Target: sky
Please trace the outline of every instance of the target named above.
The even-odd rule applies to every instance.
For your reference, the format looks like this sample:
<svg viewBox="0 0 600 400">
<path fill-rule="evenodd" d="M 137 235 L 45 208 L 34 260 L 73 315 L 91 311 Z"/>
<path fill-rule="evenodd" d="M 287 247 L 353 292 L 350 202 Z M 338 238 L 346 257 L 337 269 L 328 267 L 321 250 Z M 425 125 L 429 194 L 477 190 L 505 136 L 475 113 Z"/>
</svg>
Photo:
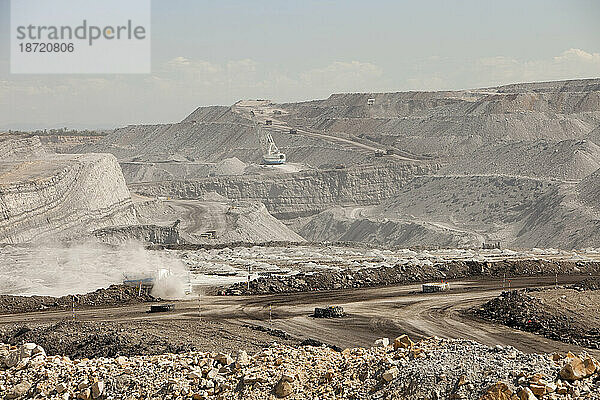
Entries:
<svg viewBox="0 0 600 400">
<path fill-rule="evenodd" d="M 30 75 L 10 74 L 9 44 L 10 0 L 0 0 L 0 129 L 73 128 L 105 128 L 141 123 L 165 123 L 179 121 L 199 106 L 232 104 L 241 99 L 266 98 L 279 103 L 324 98 L 338 92 L 386 92 L 416 90 L 445 90 L 484 87 L 510 83 L 600 77 L 600 0 L 508 0 L 366 1 L 344 0 L 153 0 L 151 32 L 152 70 L 150 74 L 102 75 Z"/>
</svg>

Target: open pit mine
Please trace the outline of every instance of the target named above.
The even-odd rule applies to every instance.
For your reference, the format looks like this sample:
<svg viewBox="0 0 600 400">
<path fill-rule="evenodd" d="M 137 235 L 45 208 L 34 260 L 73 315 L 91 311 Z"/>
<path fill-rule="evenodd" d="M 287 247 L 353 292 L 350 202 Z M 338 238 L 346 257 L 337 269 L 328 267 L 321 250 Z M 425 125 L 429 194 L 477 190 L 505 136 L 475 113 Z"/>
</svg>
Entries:
<svg viewBox="0 0 600 400">
<path fill-rule="evenodd" d="M 180 122 L 156 125 L 133 125 L 93 134 L 72 131 L 0 132 L 0 397 L 8 399 L 484 399 L 600 399 L 600 151 L 600 78 L 510 85 L 458 91 L 332 94 L 328 99 L 279 104 L 266 100 L 241 100 L 230 106 L 199 107 Z"/>
</svg>

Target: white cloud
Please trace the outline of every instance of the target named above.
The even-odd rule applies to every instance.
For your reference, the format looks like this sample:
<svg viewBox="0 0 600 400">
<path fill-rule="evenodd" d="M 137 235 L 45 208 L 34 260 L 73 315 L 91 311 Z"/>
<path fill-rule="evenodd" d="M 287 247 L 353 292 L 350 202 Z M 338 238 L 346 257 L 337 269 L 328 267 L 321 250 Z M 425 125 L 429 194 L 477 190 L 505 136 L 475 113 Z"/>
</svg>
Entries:
<svg viewBox="0 0 600 400">
<path fill-rule="evenodd" d="M 241 60 L 234 60 L 227 62 L 227 70 L 231 72 L 256 72 L 259 65 L 257 62 L 251 59 L 243 59 Z"/>
<path fill-rule="evenodd" d="M 546 59 L 520 60 L 515 58 L 502 56 L 478 59 L 475 64 L 472 73 L 478 82 L 498 83 L 508 83 L 534 81 L 586 78 L 600 76 L 600 54 L 587 52 L 581 49 L 571 48 L 556 56 Z"/>
<path fill-rule="evenodd" d="M 330 88 L 336 91 L 349 91 L 364 90 L 375 83 L 383 74 L 382 69 L 376 65 L 368 62 L 350 61 L 351 62 L 336 61 L 323 68 L 319 68 L 313 69 L 301 74 L 300 78 L 305 84 L 323 88 Z"/>
<path fill-rule="evenodd" d="M 572 61 L 585 63 L 600 64 L 600 53 L 589 53 L 581 49 L 571 48 L 571 49 L 564 51 L 561 55 L 554 57 L 554 61 L 559 63 Z"/>
<path fill-rule="evenodd" d="M 496 56 L 494 57 L 480 58 L 477 62 L 480 66 L 487 67 L 509 67 L 514 66 L 520 64 L 517 60 L 513 58 L 502 56 Z"/>
<path fill-rule="evenodd" d="M 432 76 L 427 76 L 411 77 L 406 80 L 409 90 L 418 90 L 433 91 L 446 89 L 448 86 L 448 82 L 445 81 L 445 79 L 437 75 Z"/>
<path fill-rule="evenodd" d="M 180 56 L 168 61 L 158 68 L 152 75 L 163 80 L 161 87 L 165 87 L 169 85 L 176 86 L 182 85 L 191 87 L 200 85 L 203 86 L 209 86 L 219 81 L 222 77 L 224 68 L 220 65 L 203 60 L 195 60 Z"/>
<path fill-rule="evenodd" d="M 0 80 L 0 105 L 4 105 L 3 106 L 8 104 L 9 98 L 8 100 L 9 95 L 10 81 Z"/>
<path fill-rule="evenodd" d="M 155 67 L 152 75 L 72 76 L 24 76 L 5 80 L 0 77 L 0 104 L 5 104 L 9 98 L 8 107 L 0 107 L 0 120 L 4 126 L 38 126 L 114 126 L 144 122 L 150 123 L 178 121 L 198 106 L 209 104 L 230 104 L 242 98 L 269 98 L 278 101 L 289 101 L 326 97 L 333 92 L 371 90 L 382 75 L 382 70 L 372 63 L 355 61 L 339 61 L 307 71 L 294 73 L 279 70 L 249 58 L 225 61 L 220 63 L 179 55 Z"/>
<path fill-rule="evenodd" d="M 143 122 L 169 122 L 179 120 L 199 105 L 214 104 L 230 104 L 242 98 L 269 98 L 279 101 L 291 101 L 326 97 L 337 92 L 414 90 L 432 90 L 483 87 L 509 83 L 534 81 L 600 77 L 600 54 L 576 48 L 572 48 L 543 59 L 526 60 L 504 55 L 468 60 L 450 57 L 433 56 L 409 63 L 404 69 L 398 68 L 393 75 L 385 74 L 382 68 L 372 62 L 356 61 L 336 61 L 310 70 L 290 72 L 249 58 L 224 61 L 219 63 L 183 56 L 173 58 L 156 67 L 152 75 L 76 76 L 0 76 L 0 122 L 4 125 L 28 124 L 106 126 Z"/>
</svg>

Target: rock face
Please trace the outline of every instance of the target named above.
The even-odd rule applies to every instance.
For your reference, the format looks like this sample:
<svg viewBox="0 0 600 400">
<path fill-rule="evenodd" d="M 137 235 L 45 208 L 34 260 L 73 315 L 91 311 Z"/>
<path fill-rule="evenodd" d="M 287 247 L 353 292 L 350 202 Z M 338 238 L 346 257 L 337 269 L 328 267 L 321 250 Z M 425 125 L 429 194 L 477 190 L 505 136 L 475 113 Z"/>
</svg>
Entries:
<svg viewBox="0 0 600 400">
<path fill-rule="evenodd" d="M 369 215 L 374 209 L 354 206 L 342 207 L 336 206 L 309 218 L 301 220 L 291 226 L 308 241 L 318 242 L 327 241 L 360 242 L 386 246 L 396 246 L 409 247 L 420 246 L 461 247 L 475 247 L 480 245 L 480 240 L 477 234 L 466 230 L 448 229 L 440 225 L 432 224 L 425 220 L 412 220 L 402 215 L 400 209 L 394 217 L 385 217 L 376 211 Z M 392 214 L 395 210 L 387 210 L 387 215 Z"/>
<path fill-rule="evenodd" d="M 543 140 L 515 142 L 504 142 L 485 145 L 470 155 L 450 163 L 442 172 L 446 174 L 498 174 L 557 179 L 564 180 L 576 180 L 581 179 L 591 174 L 600 168 L 600 146 L 590 140 L 582 140 L 571 139 L 558 142 L 548 142 Z"/>
<path fill-rule="evenodd" d="M 352 169 L 317 171 L 307 171 L 294 174 L 284 174 L 273 176 L 236 176 L 218 177 L 188 181 L 178 181 L 132 184 L 130 187 L 134 192 L 150 196 L 172 196 L 184 199 L 195 199 L 213 191 L 231 200 L 250 200 L 262 202 L 274 216 L 284 218 L 315 214 L 333 205 L 341 203 L 366 204 L 377 204 L 398 192 L 404 184 L 415 176 L 432 173 L 439 167 L 435 164 L 429 165 L 391 164 L 384 166 L 374 166 Z"/>
<path fill-rule="evenodd" d="M 459 157 L 457 168 L 482 173 L 529 174 L 526 176 L 548 176 L 549 172 L 560 174 L 560 178 L 580 177 L 600 162 L 594 130 L 600 123 L 600 79 L 590 79 L 513 85 L 460 91 L 332 94 L 328 99 L 286 104 L 272 104 L 267 101 L 264 111 L 279 113 L 271 115 L 283 128 L 271 130 L 275 141 L 293 161 L 316 166 L 341 163 L 353 166 L 373 162 L 373 151 L 361 151 L 361 146 L 352 146 L 318 135 L 310 135 L 303 132 L 293 136 L 287 133 L 291 127 L 395 150 L 399 154 L 418 159 L 434 156 L 452 163 Z M 231 107 L 200 107 L 179 123 L 158 125 L 134 125 L 119 129 L 94 145 L 81 147 L 79 151 L 108 152 L 116 155 L 121 161 L 142 155 L 155 161 L 169 159 L 176 155 L 201 162 L 215 163 L 229 157 L 236 157 L 249 164 L 260 161 L 260 153 L 250 119 L 241 110 L 241 102 Z M 532 150 L 550 156 L 541 158 L 542 165 L 533 165 L 529 160 Z M 488 163 L 489 158 L 481 157 L 487 151 L 499 156 L 497 162 Z M 168 167 L 174 179 L 185 179 L 175 167 Z M 577 140 L 589 138 L 595 145 L 577 146 Z M 157 174 L 163 166 L 153 165 L 149 174 Z M 555 155 L 553 146 L 560 141 L 567 141 L 557 147 L 560 151 Z M 374 99 L 375 105 L 368 105 L 367 99 Z"/>
<path fill-rule="evenodd" d="M 151 225 L 133 225 L 129 226 L 108 227 L 96 230 L 93 233 L 94 236 L 104 243 L 119 244 L 132 240 L 136 240 L 147 243 L 166 245 L 175 244 L 183 244 L 187 242 L 181 235 L 179 230 L 176 227 Z"/>
<path fill-rule="evenodd" d="M 478 246 L 486 242 L 500 241 L 503 246 L 527 248 L 539 247 L 570 248 L 597 247 L 600 243 L 600 222 L 598 218 L 600 186 L 598 180 L 600 173 L 596 172 L 577 185 L 546 180 L 500 175 L 418 176 L 396 189 L 392 196 L 373 207 L 348 206 L 331 208 L 295 227 L 296 231 L 309 241 L 352 241 L 403 246 L 430 245 L 449 246 Z"/>
<path fill-rule="evenodd" d="M 195 200 L 212 190 L 229 199 L 260 201 L 277 219 L 294 219 L 285 223 L 308 241 L 349 241 L 406 247 L 417 246 L 472 247 L 499 241 L 503 246 L 520 248 L 545 247 L 568 249 L 600 246 L 599 196 L 600 140 L 600 79 L 577 80 L 521 84 L 457 91 L 335 94 L 326 99 L 298 103 L 274 104 L 267 100 L 241 101 L 230 107 L 201 107 L 177 124 L 128 126 L 117 130 L 93 145 L 80 147 L 80 151 L 109 152 L 117 156 L 135 193 Z M 256 166 L 261 157 L 251 118 L 273 121 L 267 128 L 289 160 L 282 168 Z"/>
<path fill-rule="evenodd" d="M 149 231 L 143 230 L 136 237 L 156 243 L 155 239 L 160 240 L 162 244 L 176 243 L 179 236 L 179 243 L 188 242 L 198 244 L 202 243 L 209 244 L 242 242 L 251 243 L 262 243 L 272 241 L 283 241 L 298 242 L 304 239 L 270 214 L 264 205 L 258 202 L 236 201 L 230 201 L 214 193 L 202 197 L 209 200 L 166 200 L 156 199 L 135 203 L 138 219 L 142 222 L 152 222 L 164 226 L 168 224 L 172 226 L 179 219 L 178 237 L 170 234 L 167 228 L 154 229 Z M 130 229 L 124 227 L 123 238 L 127 238 Z M 115 229 L 107 228 L 111 233 Z"/>
<path fill-rule="evenodd" d="M 129 192 L 117 161 L 112 155 L 102 154 L 88 154 L 84 155 L 57 155 L 26 161 L 0 161 L 0 243 L 19 243 L 72 237 L 108 226 L 136 224 L 137 220 Z"/>
<path fill-rule="evenodd" d="M 18 160 L 31 159 L 44 157 L 50 154 L 42 144 L 38 137 L 26 138 L 16 136 L 4 139 L 0 138 L 0 161 Z"/>
<path fill-rule="evenodd" d="M 200 162 L 192 162 L 188 159 L 184 157 L 183 159 L 167 160 L 159 162 L 146 162 L 142 160 L 120 162 L 121 167 L 127 183 L 134 183 L 180 179 L 186 180 L 191 179 L 205 178 L 210 176 L 233 175 L 243 175 L 246 169 L 247 164 L 234 157 L 224 159 L 216 163 Z"/>
<path fill-rule="evenodd" d="M 225 243 L 230 243 L 238 241 L 242 241 L 248 243 L 258 243 L 272 241 L 279 241 L 283 240 L 293 242 L 304 242 L 303 238 L 274 217 L 268 211 L 264 204 L 255 202 L 236 202 L 228 210 L 225 214 L 225 229 L 217 229 L 217 237 L 216 242 Z"/>
</svg>

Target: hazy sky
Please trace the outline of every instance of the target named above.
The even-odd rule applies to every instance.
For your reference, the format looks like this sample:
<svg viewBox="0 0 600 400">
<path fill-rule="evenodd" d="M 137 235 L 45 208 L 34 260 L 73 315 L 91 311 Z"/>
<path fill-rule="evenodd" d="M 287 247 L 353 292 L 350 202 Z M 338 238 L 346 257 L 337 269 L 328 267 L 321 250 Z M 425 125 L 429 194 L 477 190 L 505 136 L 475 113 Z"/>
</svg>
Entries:
<svg viewBox="0 0 600 400">
<path fill-rule="evenodd" d="M 181 120 L 198 106 L 216 104 L 229 105 L 242 98 L 269 98 L 279 102 L 324 98 L 335 92 L 425 90 L 472 88 L 515 82 L 600 77 L 600 1 L 550 0 L 397 1 L 251 0 L 152 0 L 152 73 L 148 75 L 10 75 L 9 70 L 9 0 L 0 0 L 0 129 L 46 127 L 109 127 L 135 123 L 171 122 Z"/>
</svg>

